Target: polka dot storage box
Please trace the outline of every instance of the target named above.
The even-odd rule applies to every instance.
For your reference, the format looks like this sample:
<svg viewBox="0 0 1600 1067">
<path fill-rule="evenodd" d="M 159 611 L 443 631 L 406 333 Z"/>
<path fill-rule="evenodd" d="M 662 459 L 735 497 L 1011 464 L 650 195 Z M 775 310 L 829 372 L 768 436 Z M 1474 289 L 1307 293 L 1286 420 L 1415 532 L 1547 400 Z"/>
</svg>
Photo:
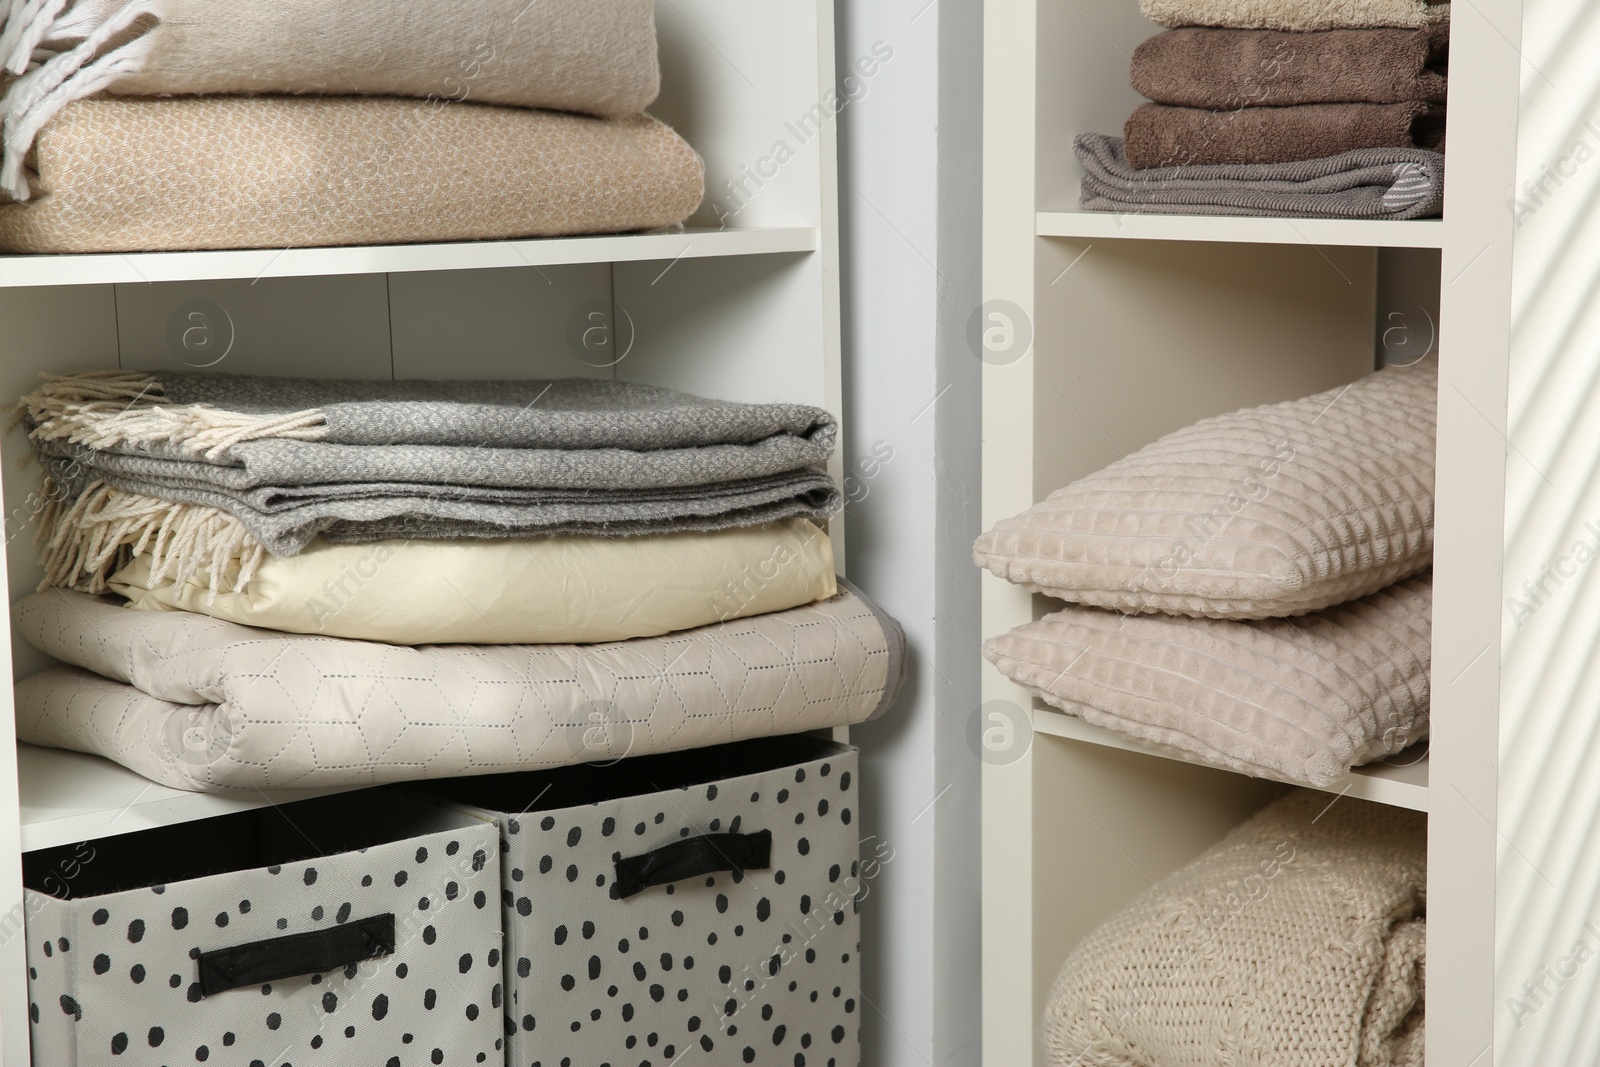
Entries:
<svg viewBox="0 0 1600 1067">
<path fill-rule="evenodd" d="M 494 824 L 393 793 L 370 791 L 257 810 L 27 854 L 24 859 L 26 926 L 33 1062 L 38 1067 L 205 1064 L 209 1067 L 403 1067 L 503 1062 L 500 865 Z"/>
<path fill-rule="evenodd" d="M 787 1067 L 859 1067 L 859 895 L 857 757 L 854 748 L 807 736 L 792 736 L 550 771 L 429 783 L 428 790 L 466 811 L 501 820 L 504 882 L 507 1064 L 513 1067 L 647 1067 L 760 1064 Z"/>
</svg>

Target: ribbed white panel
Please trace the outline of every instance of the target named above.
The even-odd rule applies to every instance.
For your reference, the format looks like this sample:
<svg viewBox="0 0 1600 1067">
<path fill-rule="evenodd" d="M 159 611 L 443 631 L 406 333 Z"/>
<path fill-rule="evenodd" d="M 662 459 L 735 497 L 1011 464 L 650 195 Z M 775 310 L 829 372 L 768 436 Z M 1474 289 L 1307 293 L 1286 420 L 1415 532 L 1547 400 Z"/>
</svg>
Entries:
<svg viewBox="0 0 1600 1067">
<path fill-rule="evenodd" d="M 1600 7 L 1584 0 L 1529 0 L 1525 5 L 1517 199 L 1505 207 L 1521 217 L 1515 244 L 1506 509 L 1497 876 L 1495 1064 L 1505 1067 L 1555 1067 L 1600 1063 L 1600 267 L 1600 43 Z"/>
</svg>

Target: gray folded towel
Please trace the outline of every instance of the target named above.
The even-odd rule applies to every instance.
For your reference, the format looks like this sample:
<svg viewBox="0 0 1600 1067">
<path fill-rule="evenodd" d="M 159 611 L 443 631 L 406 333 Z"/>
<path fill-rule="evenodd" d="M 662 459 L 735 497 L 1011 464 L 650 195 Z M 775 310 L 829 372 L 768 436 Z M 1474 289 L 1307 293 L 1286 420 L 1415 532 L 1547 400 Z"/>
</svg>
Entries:
<svg viewBox="0 0 1600 1067">
<path fill-rule="evenodd" d="M 1075 140 L 1074 151 L 1085 170 L 1080 201 L 1089 210 L 1137 213 L 1401 220 L 1439 217 L 1443 209 L 1444 155 L 1421 149 L 1385 148 L 1362 149 L 1327 157 L 1287 163 L 1134 168 L 1127 162 L 1120 137 L 1084 133 Z"/>
</svg>

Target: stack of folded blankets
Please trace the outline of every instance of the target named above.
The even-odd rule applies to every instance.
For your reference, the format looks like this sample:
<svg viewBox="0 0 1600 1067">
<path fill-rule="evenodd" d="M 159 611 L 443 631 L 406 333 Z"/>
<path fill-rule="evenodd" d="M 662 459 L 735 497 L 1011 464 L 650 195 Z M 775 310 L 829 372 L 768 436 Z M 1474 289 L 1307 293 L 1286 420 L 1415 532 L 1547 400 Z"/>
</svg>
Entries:
<svg viewBox="0 0 1600 1067">
<path fill-rule="evenodd" d="M 1054 707 L 1172 754 L 1259 777 L 1327 787 L 1352 768 L 1397 754 L 1428 734 L 1437 360 L 1431 357 L 1411 366 L 1388 368 L 1328 393 L 1211 418 L 1170 434 L 1000 523 L 976 542 L 975 561 L 1004 579 L 1070 603 L 1063 609 L 986 642 L 985 654 L 1003 673 Z"/>
<path fill-rule="evenodd" d="M 46 479 L 40 496 L 43 586 L 14 610 L 18 633 L 64 664 L 16 685 L 17 730 L 22 741 L 106 755 L 163 784 L 190 789 L 331 787 L 551 767 L 844 725 L 870 719 L 891 704 L 904 669 L 899 627 L 836 577 L 824 523 L 842 498 L 825 469 L 838 429 L 826 411 L 801 405 L 720 403 L 646 385 L 590 379 L 543 382 L 314 381 L 184 373 L 95 372 L 46 378 L 19 406 Z"/>
<path fill-rule="evenodd" d="M 1263 809 L 1190 864 L 1148 890 L 1073 948 L 1048 995 L 1042 1036 L 1054 1067 L 1213 1067 L 1254 1064 L 1282 1067 L 1423 1067 L 1425 1034 L 1426 820 L 1421 813 L 1298 790 Z"/>
<path fill-rule="evenodd" d="M 661 83 L 652 0 L 473 0 L 469 3 L 395 0 L 15 0 L 0 15 L 4 145 L 0 171 L 0 251 L 67 253 L 420 242 L 622 232 L 673 225 L 693 214 L 703 198 L 704 168 L 695 152 L 668 127 L 644 113 Z"/>
<path fill-rule="evenodd" d="M 1141 0 L 1144 15 L 1169 29 L 1142 43 L 1132 58 L 1132 86 L 1152 101 L 1137 108 L 1126 122 L 1123 139 L 1084 133 L 1074 145 L 1083 169 L 1082 204 L 1095 210 L 1205 214 L 1397 219 L 1436 217 L 1442 209 L 1449 5 L 1413 0 L 1330 3 L 1320 0 Z"/>
</svg>

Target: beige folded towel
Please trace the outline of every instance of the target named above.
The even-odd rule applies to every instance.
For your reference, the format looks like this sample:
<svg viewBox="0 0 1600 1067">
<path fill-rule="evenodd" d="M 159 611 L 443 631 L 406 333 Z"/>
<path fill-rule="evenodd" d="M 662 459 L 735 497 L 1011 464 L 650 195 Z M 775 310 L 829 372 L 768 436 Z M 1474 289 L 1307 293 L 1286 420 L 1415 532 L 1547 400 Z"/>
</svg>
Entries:
<svg viewBox="0 0 1600 1067">
<path fill-rule="evenodd" d="M 1420 813 L 1322 794 L 1297 792 L 1266 807 L 1193 862 L 1146 892 L 1084 939 L 1069 956 L 1051 990 L 1043 1021 L 1044 1040 L 1055 1067 L 1423 1067 L 1426 821 Z"/>
<path fill-rule="evenodd" d="M 607 233 L 673 225 L 693 213 L 703 197 L 704 168 L 696 153 L 668 127 L 643 113 L 615 120 L 490 105 L 356 97 L 187 97 L 84 100 L 69 106 L 40 134 L 34 151 L 33 202 L 0 206 L 0 251 L 70 253 L 379 244 Z"/>
<path fill-rule="evenodd" d="M 1197 26 L 1308 31 L 1331 29 L 1388 27 L 1413 28 L 1450 21 L 1450 3 L 1433 3 L 1426 0 L 1140 0 L 1140 12 L 1153 22 L 1166 27 Z"/>
</svg>

